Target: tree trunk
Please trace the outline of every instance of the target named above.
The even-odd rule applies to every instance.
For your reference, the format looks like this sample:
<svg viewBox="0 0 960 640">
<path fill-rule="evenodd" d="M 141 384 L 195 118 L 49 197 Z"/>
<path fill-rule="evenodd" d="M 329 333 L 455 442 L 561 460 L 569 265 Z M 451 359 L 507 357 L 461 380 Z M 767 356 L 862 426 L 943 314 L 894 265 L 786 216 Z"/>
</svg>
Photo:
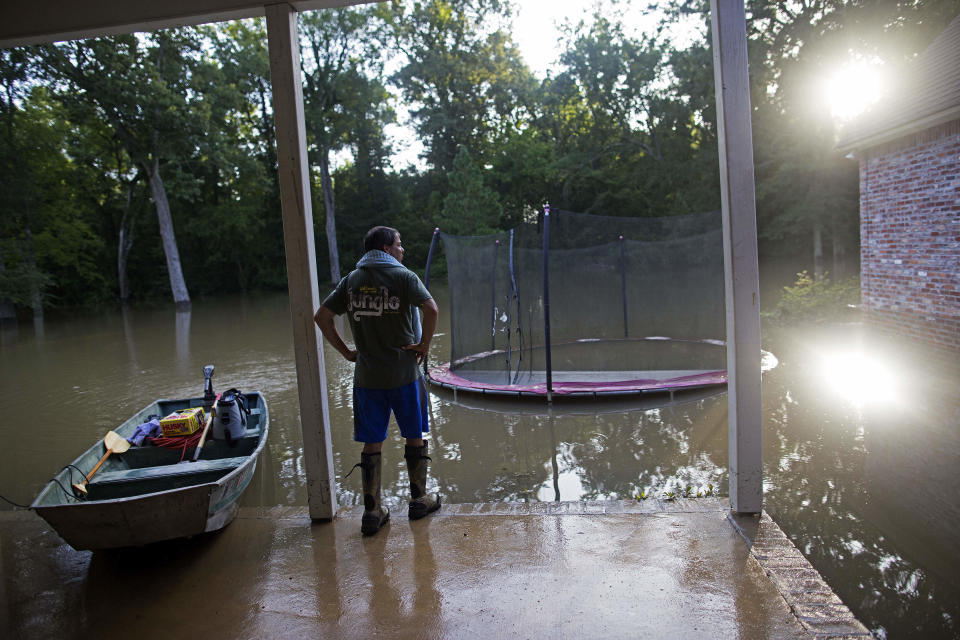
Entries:
<svg viewBox="0 0 960 640">
<path fill-rule="evenodd" d="M 145 161 L 143 165 L 149 178 L 150 186 L 157 212 L 162 243 L 166 260 L 171 288 L 175 304 L 180 309 L 188 309 L 191 304 L 187 288 L 182 273 L 181 264 L 175 236 L 170 208 L 163 182 L 159 172 L 159 160 L 155 157 L 151 166 Z"/>
<path fill-rule="evenodd" d="M 126 306 L 130 297 L 130 291 L 127 270 L 128 258 L 133 242 L 132 199 L 133 185 L 128 183 L 127 201 L 120 224 L 117 261 L 119 292 L 121 304 Z"/>
<path fill-rule="evenodd" d="M 839 226 L 837 219 L 837 214 L 832 218 L 832 238 L 833 260 L 833 280 L 837 281 L 846 275 L 846 254 L 845 247 L 840 237 Z"/>
<path fill-rule="evenodd" d="M 277 192 L 279 194 L 279 186 L 278 169 L 275 155 L 273 152 L 276 148 L 275 132 L 272 116 L 268 108 L 268 96 L 269 90 L 261 77 L 258 86 L 258 93 L 260 101 L 262 124 L 262 129 L 265 141 L 266 154 L 269 161 L 267 167 L 272 179 Z"/>
<path fill-rule="evenodd" d="M 336 239 L 335 206 L 332 182 L 329 171 L 329 150 L 323 147 L 320 154 L 321 179 L 326 213 L 326 222 L 325 226 L 328 248 L 331 282 L 336 283 L 340 280 L 339 258 Z"/>
<path fill-rule="evenodd" d="M 8 300 L 4 299 L 0 299 L 0 323 L 12 322 L 16 320 L 16 310 L 14 304 Z M 5 270 L 5 266 L 1 254 L 0 256 L 0 275 L 2 275 Z"/>
<path fill-rule="evenodd" d="M 820 280 L 823 276 L 823 259 L 822 236 L 822 223 L 818 220 L 813 220 L 813 234 L 814 274 L 815 280 Z"/>
<path fill-rule="evenodd" d="M 32 238 L 32 231 L 29 221 L 25 221 L 25 226 L 24 230 L 26 242 L 26 250 L 28 264 L 31 275 L 31 304 L 35 324 L 39 318 L 42 324 L 43 313 L 42 293 L 40 284 L 39 271 L 37 267 L 34 248 Z"/>
</svg>

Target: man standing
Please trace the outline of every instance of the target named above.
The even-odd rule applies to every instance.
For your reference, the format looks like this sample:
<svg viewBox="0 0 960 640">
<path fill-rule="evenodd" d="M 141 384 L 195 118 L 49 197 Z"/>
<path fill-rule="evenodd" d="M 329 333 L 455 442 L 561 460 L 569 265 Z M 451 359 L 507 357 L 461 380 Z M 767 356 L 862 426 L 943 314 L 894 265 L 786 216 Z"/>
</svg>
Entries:
<svg viewBox="0 0 960 640">
<path fill-rule="evenodd" d="M 399 232 L 391 227 L 376 226 L 364 238 L 364 255 L 351 273 L 344 277 L 316 312 L 314 319 L 327 341 L 346 359 L 356 363 L 354 377 L 354 440 L 364 444 L 359 465 L 362 471 L 364 506 L 361 528 L 363 535 L 373 535 L 389 518 L 389 511 L 382 505 L 380 488 L 382 443 L 386 438 L 391 410 L 406 440 L 405 455 L 410 481 L 409 519 L 419 519 L 440 508 L 440 495 L 426 493 L 427 444 L 422 435 L 429 431 L 425 389 L 419 367 L 426 355 L 437 324 L 438 307 L 419 278 L 401 264 L 404 253 Z M 335 326 L 333 316 L 347 313 L 356 346 L 355 351 L 345 344 Z M 423 311 L 422 328 L 417 307 Z"/>
</svg>

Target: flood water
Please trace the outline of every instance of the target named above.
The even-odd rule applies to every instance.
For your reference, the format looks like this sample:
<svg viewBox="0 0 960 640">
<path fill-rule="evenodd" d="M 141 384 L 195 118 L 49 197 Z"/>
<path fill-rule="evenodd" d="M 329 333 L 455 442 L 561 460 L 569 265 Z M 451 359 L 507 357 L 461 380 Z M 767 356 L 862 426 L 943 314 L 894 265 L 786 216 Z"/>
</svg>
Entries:
<svg viewBox="0 0 960 640">
<path fill-rule="evenodd" d="M 765 508 L 859 617 L 879 637 L 960 638 L 960 505 L 960 403 L 957 392 L 960 376 L 956 363 L 868 337 L 858 324 L 809 328 L 804 334 L 768 333 L 763 344 L 781 363 L 764 377 Z M 151 309 L 47 321 L 40 332 L 28 324 L 0 331 L 0 426 L 6 455 L 0 469 L 0 495 L 29 503 L 53 474 L 112 428 L 155 399 L 201 395 L 203 364 L 216 364 L 215 387 L 262 391 L 271 407 L 271 438 L 243 501 L 244 506 L 307 505 L 290 320 L 286 295 L 198 300 L 190 313 Z M 724 392 L 612 403 L 559 403 L 549 410 L 541 403 L 483 400 L 442 392 L 430 394 L 432 482 L 448 502 L 630 499 L 642 493 L 655 498 L 686 491 L 727 493 L 727 400 Z M 359 446 L 352 442 L 351 365 L 325 346 L 338 494 L 341 505 L 361 502 L 359 473 L 340 481 L 359 458 Z M 384 446 L 383 488 L 386 499 L 400 503 L 407 493 L 401 438 L 395 432 Z M 435 360 L 449 359 L 442 284 L 436 293 L 442 316 L 432 353 Z"/>
</svg>

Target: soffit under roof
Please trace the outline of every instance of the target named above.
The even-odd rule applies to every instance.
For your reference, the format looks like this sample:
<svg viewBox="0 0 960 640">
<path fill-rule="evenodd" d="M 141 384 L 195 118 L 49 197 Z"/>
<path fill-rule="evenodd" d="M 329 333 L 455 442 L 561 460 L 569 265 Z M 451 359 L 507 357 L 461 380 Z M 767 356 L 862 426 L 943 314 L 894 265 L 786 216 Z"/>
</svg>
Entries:
<svg viewBox="0 0 960 640">
<path fill-rule="evenodd" d="M 291 0 L 285 3 L 243 0 L 39 0 L 4 2 L 0 24 L 0 48 L 141 31 L 263 16 L 266 4 L 287 4 L 299 11 L 364 4 L 372 0 Z"/>
</svg>

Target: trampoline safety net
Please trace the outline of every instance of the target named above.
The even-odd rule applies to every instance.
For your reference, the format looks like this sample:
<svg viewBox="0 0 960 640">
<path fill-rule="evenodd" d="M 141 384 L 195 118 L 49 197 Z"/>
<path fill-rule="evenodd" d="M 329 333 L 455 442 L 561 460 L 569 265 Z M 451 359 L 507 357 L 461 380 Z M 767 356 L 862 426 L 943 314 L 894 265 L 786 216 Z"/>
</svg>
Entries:
<svg viewBox="0 0 960 640">
<path fill-rule="evenodd" d="M 465 237 L 439 233 L 448 266 L 451 324 L 451 360 L 430 372 L 431 380 L 455 387 L 539 394 L 548 390 L 557 393 L 624 392 L 725 382 L 725 326 L 721 212 L 654 218 L 630 218 L 552 211 L 532 222 L 494 235 Z"/>
</svg>

